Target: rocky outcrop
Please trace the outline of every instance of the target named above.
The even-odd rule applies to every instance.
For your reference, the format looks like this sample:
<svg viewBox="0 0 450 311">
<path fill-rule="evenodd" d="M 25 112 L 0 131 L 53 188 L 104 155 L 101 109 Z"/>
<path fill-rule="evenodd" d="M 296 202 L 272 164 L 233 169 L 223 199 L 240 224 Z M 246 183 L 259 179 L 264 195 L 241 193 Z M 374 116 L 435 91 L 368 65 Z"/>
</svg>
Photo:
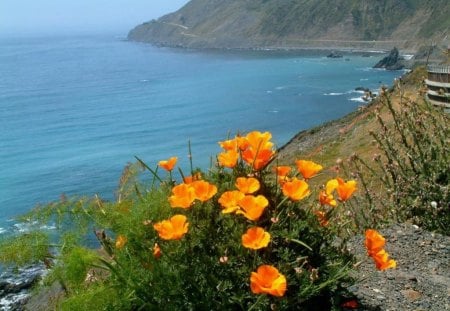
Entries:
<svg viewBox="0 0 450 311">
<path fill-rule="evenodd" d="M 404 60 L 399 56 L 399 52 L 397 48 L 395 46 L 390 52 L 389 54 L 377 63 L 374 67 L 375 68 L 384 68 L 388 70 L 399 70 L 404 68 L 404 64 L 400 61 Z"/>
<path fill-rule="evenodd" d="M 30 295 L 30 289 L 40 280 L 43 270 L 43 266 L 38 265 L 28 267 L 19 269 L 15 272 L 14 269 L 8 269 L 0 275 L 0 310 L 9 310 L 13 311 L 18 310 L 23 310 L 24 306 Z"/>
</svg>

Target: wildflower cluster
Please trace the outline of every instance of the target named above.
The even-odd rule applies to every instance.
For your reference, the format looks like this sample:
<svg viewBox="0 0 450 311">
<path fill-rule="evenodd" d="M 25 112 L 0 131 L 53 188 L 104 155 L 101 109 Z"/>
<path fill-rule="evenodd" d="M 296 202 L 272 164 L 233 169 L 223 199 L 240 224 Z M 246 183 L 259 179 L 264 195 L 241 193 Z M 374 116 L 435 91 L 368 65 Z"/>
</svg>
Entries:
<svg viewBox="0 0 450 311">
<path fill-rule="evenodd" d="M 117 202 L 105 202 L 96 197 L 93 201 L 68 203 L 48 209 L 48 214 L 86 217 L 92 224 L 104 252 L 102 256 L 95 256 L 89 251 L 84 254 L 81 247 L 74 247 L 71 238 L 63 242 L 62 259 L 56 263 L 53 276 L 60 280 L 75 274 L 71 269 L 77 268 L 76 279 L 64 283 L 69 293 L 62 310 L 86 309 L 141 310 L 165 308 L 176 310 L 208 310 L 215 309 L 240 310 L 273 308 L 284 310 L 299 308 L 306 310 L 329 309 L 339 304 L 339 284 L 348 280 L 353 258 L 342 244 L 336 243 L 336 234 L 347 220 L 337 222 L 337 218 L 351 218 L 345 211 L 347 202 L 351 200 L 358 188 L 355 180 L 345 180 L 337 176 L 327 181 L 319 191 L 315 190 L 310 181 L 325 170 L 321 165 L 309 160 L 297 160 L 293 166 L 279 165 L 270 133 L 254 131 L 218 143 L 224 150 L 217 155 L 217 164 L 207 173 L 191 169 L 190 176 L 185 176 L 180 168 L 181 179 L 174 181 L 172 174 L 179 162 L 176 157 L 160 161 L 156 169 L 152 169 L 140 160 L 138 164 L 151 172 L 154 178 L 149 190 L 128 176 L 121 179 L 121 189 L 136 189 L 118 195 Z M 395 268 L 395 262 L 389 259 L 383 248 L 384 242 L 375 236 L 366 243 L 378 269 Z M 99 268 L 108 271 L 100 278 L 90 277 L 90 287 L 83 283 L 86 275 L 94 275 Z M 108 301 L 98 300 L 93 297 L 129 297 Z M 167 180 L 157 174 L 158 167 L 166 171 Z M 82 258 L 83 266 L 73 264 L 76 258 Z M 155 180 L 160 181 L 160 187 L 153 187 Z M 133 186 L 125 185 L 128 180 Z"/>
</svg>

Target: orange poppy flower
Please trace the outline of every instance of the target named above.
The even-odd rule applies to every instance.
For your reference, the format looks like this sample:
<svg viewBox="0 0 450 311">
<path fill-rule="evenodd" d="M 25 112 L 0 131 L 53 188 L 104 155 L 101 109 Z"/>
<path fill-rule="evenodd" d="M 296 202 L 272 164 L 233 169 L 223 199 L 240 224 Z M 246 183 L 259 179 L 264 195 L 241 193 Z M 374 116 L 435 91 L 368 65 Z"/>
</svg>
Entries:
<svg viewBox="0 0 450 311">
<path fill-rule="evenodd" d="M 241 192 L 236 190 L 232 191 L 227 191 L 223 193 L 220 197 L 218 201 L 222 208 L 223 208 L 222 213 L 232 213 L 236 211 L 240 208 L 239 205 L 239 201 L 243 199 L 246 195 Z"/>
<path fill-rule="evenodd" d="M 121 249 L 126 245 L 127 241 L 128 241 L 126 236 L 122 235 L 118 235 L 116 238 L 115 245 L 116 248 L 120 250 Z"/>
<path fill-rule="evenodd" d="M 236 186 L 238 190 L 245 194 L 250 194 L 255 192 L 259 190 L 260 188 L 260 184 L 258 180 L 258 179 L 252 177 L 248 178 L 244 177 L 238 177 L 236 180 Z"/>
<path fill-rule="evenodd" d="M 273 145 L 273 143 L 269 141 L 272 137 L 272 136 L 270 132 L 266 132 L 262 133 L 258 131 L 252 131 L 246 135 L 246 139 L 249 145 L 249 147 L 255 150 L 259 150 L 272 149 Z"/>
<path fill-rule="evenodd" d="M 262 195 L 255 196 L 251 195 L 247 195 L 239 201 L 239 205 L 242 210 L 237 210 L 236 213 L 244 215 L 247 219 L 255 221 L 255 220 L 259 219 L 262 214 L 264 210 L 268 205 L 268 200 Z"/>
<path fill-rule="evenodd" d="M 339 198 L 341 201 L 345 201 L 349 199 L 356 190 L 356 182 L 355 180 L 351 180 L 346 182 L 344 182 L 344 180 L 340 178 L 336 178 L 336 179 L 338 183 L 337 190 Z"/>
<path fill-rule="evenodd" d="M 217 187 L 214 185 L 202 180 L 198 180 L 200 181 L 195 181 L 190 184 L 194 188 L 195 192 L 195 198 L 203 202 L 204 202 L 212 198 L 217 192 Z"/>
<path fill-rule="evenodd" d="M 234 168 L 238 162 L 239 154 L 236 150 L 227 150 L 227 151 L 220 153 L 219 153 L 217 157 L 219 165 L 223 167 L 232 168 Z"/>
<path fill-rule="evenodd" d="M 158 165 L 167 171 L 172 171 L 177 162 L 177 157 L 172 157 L 167 160 L 162 160 L 158 162 Z"/>
<path fill-rule="evenodd" d="M 178 214 L 179 215 L 175 215 L 168 220 L 164 220 L 153 225 L 154 228 L 158 233 L 161 238 L 165 240 L 178 240 L 182 238 L 188 231 L 188 224 L 186 216 Z"/>
<path fill-rule="evenodd" d="M 242 235 L 242 244 L 244 247 L 256 250 L 259 249 L 266 247 L 270 241 L 271 236 L 270 235 L 270 234 L 260 227 L 252 227 L 247 230 L 245 234 Z"/>
<path fill-rule="evenodd" d="M 278 297 L 283 297 L 287 289 L 287 282 L 285 276 L 279 272 L 276 268 L 270 265 L 262 265 L 258 267 L 257 272 L 251 272 L 250 282 L 251 290 L 254 294 L 269 294 Z"/>
<path fill-rule="evenodd" d="M 316 215 L 320 225 L 324 227 L 328 225 L 329 223 L 328 218 L 327 220 L 326 213 L 323 211 L 316 211 L 315 214 Z"/>
<path fill-rule="evenodd" d="M 236 151 L 238 146 L 238 143 L 236 139 L 229 139 L 231 140 L 227 140 L 219 142 L 218 143 L 222 149 L 223 149 L 227 151 L 233 150 L 231 151 Z"/>
<path fill-rule="evenodd" d="M 292 169 L 290 166 L 279 166 L 275 167 L 275 173 L 278 175 L 276 176 L 281 176 L 283 177 L 288 175 Z"/>
<path fill-rule="evenodd" d="M 368 229 L 365 233 L 365 246 L 367 250 L 369 256 L 371 256 L 375 254 L 384 248 L 385 244 L 385 238 L 377 231 L 372 229 Z"/>
<path fill-rule="evenodd" d="M 383 249 L 371 256 L 375 262 L 377 270 L 385 270 L 391 268 L 396 268 L 396 261 L 392 259 L 389 259 L 389 254 Z"/>
<path fill-rule="evenodd" d="M 174 194 L 168 198 L 169 202 L 172 208 L 184 208 L 186 209 L 190 207 L 196 198 L 195 189 L 190 185 L 182 183 L 172 188 L 172 193 Z"/>
<path fill-rule="evenodd" d="M 312 161 L 304 160 L 297 160 L 296 163 L 298 171 L 301 173 L 304 179 L 310 179 L 323 169 L 324 168 L 320 165 Z"/>
<path fill-rule="evenodd" d="M 159 259 L 161 257 L 162 253 L 160 248 L 158 244 L 159 243 L 155 243 L 153 249 L 153 254 L 154 258 Z"/>
<path fill-rule="evenodd" d="M 337 180 L 338 179 L 332 179 L 328 181 L 327 182 L 325 188 L 326 193 L 328 194 L 332 194 L 333 191 L 337 188 L 339 184 Z"/>
<path fill-rule="evenodd" d="M 321 190 L 319 193 L 319 201 L 321 205 L 328 205 L 334 207 L 338 204 L 337 203 L 332 194 L 328 194 L 325 190 Z"/>
<path fill-rule="evenodd" d="M 269 162 L 271 160 L 275 153 L 276 152 L 270 149 L 260 149 L 248 148 L 242 152 L 242 159 L 248 164 L 252 166 L 254 170 L 260 170 L 264 168 Z"/>
<path fill-rule="evenodd" d="M 242 151 L 248 148 L 250 144 L 249 143 L 246 137 L 243 137 L 238 135 L 238 136 L 235 137 L 236 142 L 237 140 L 237 145 L 240 150 Z"/>
<path fill-rule="evenodd" d="M 309 186 L 308 185 L 304 180 L 300 180 L 296 178 L 294 178 L 290 181 L 288 181 L 283 184 L 282 189 L 284 195 L 288 197 L 292 200 L 294 201 L 298 201 L 304 198 L 310 194 Z"/>
</svg>

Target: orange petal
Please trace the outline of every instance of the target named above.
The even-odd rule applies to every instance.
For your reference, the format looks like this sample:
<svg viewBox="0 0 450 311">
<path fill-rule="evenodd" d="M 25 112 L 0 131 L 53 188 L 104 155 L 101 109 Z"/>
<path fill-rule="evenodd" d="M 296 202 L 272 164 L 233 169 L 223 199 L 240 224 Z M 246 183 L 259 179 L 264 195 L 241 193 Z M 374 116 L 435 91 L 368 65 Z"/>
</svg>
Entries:
<svg viewBox="0 0 450 311">
<path fill-rule="evenodd" d="M 341 178 L 337 178 L 338 184 L 337 190 L 339 197 L 340 201 L 345 201 L 349 199 L 356 190 L 356 181 L 352 180 L 345 182 Z"/>
<path fill-rule="evenodd" d="M 236 211 L 240 208 L 239 205 L 239 201 L 243 199 L 245 196 L 242 192 L 235 190 L 233 191 L 227 191 L 223 193 L 220 197 L 218 201 L 222 208 L 223 208 L 222 213 L 231 213 Z"/>
<path fill-rule="evenodd" d="M 174 170 L 173 169 L 177 162 L 177 157 L 172 157 L 167 160 L 162 160 L 158 162 L 158 165 L 164 169 L 168 171 Z"/>
<path fill-rule="evenodd" d="M 169 202 L 172 208 L 182 208 L 186 209 L 190 207 L 194 201 L 196 197 L 195 193 L 195 189 L 190 185 L 192 184 L 186 184 L 182 183 L 182 184 L 176 186 L 172 188 L 172 191 L 173 195 L 169 197 Z"/>
<path fill-rule="evenodd" d="M 225 152 L 219 153 L 217 158 L 218 160 L 219 165 L 223 167 L 232 168 L 236 166 L 239 157 L 239 153 L 235 150 L 228 150 Z"/>
<path fill-rule="evenodd" d="M 208 200 L 214 196 L 217 192 L 217 187 L 214 185 L 202 180 L 198 180 L 200 181 L 195 181 L 191 183 L 191 185 L 194 189 L 195 194 L 195 198 L 203 202 L 207 201 Z"/>
<path fill-rule="evenodd" d="M 253 221 L 259 219 L 262 214 L 264 210 L 268 205 L 268 200 L 262 195 L 255 196 L 251 195 L 246 195 L 244 198 L 239 201 L 239 206 L 243 209 L 241 210 L 237 210 L 236 213 L 244 215 L 246 218 Z"/>
<path fill-rule="evenodd" d="M 312 161 L 304 160 L 297 160 L 296 163 L 298 171 L 301 173 L 304 179 L 308 179 L 313 177 L 314 176 L 324 168 L 321 165 L 316 163 Z"/>
<path fill-rule="evenodd" d="M 252 227 L 247 230 L 245 234 L 242 235 L 242 244 L 244 247 L 256 250 L 259 249 L 266 247 L 269 243 L 271 238 L 270 234 L 260 227 Z"/>
<path fill-rule="evenodd" d="M 375 254 L 385 247 L 385 239 L 378 231 L 371 229 L 367 229 L 365 233 L 365 245 L 369 255 Z"/>
<path fill-rule="evenodd" d="M 310 194 L 309 186 L 308 185 L 304 180 L 300 180 L 296 178 L 294 178 L 290 181 L 288 181 L 283 184 L 282 189 L 284 195 L 288 197 L 292 200 L 294 201 L 298 201 L 306 197 Z"/>
<path fill-rule="evenodd" d="M 245 194 L 250 194 L 255 192 L 259 190 L 260 186 L 260 185 L 259 181 L 255 178 L 251 177 L 250 178 L 242 177 L 238 177 L 236 180 L 236 186 L 238 190 Z"/>
<path fill-rule="evenodd" d="M 270 265 L 263 265 L 257 268 L 257 272 L 252 272 L 251 274 L 250 281 L 251 291 L 256 294 L 269 294 L 275 296 L 280 297 L 284 296 L 287 288 L 287 284 L 285 276 L 280 273 L 276 268 Z"/>
</svg>

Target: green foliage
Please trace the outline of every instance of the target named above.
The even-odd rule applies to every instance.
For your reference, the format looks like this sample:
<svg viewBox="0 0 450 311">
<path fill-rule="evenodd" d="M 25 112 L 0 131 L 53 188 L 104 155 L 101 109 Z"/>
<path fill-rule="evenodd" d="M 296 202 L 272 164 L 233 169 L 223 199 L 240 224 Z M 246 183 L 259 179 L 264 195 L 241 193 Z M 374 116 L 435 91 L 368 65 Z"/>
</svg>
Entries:
<svg viewBox="0 0 450 311">
<path fill-rule="evenodd" d="M 376 142 L 381 153 L 374 158 L 375 164 L 370 171 L 372 175 L 379 179 L 383 187 L 379 194 L 367 191 L 368 200 L 371 204 L 385 200 L 390 204 L 391 216 L 400 221 L 409 219 L 429 230 L 435 230 L 448 235 L 450 234 L 450 214 L 448 210 L 450 203 L 450 138 L 449 119 L 447 114 L 425 101 L 421 102 L 405 97 L 401 97 L 400 107 L 394 107 L 389 92 L 383 92 L 382 97 L 383 108 L 389 112 L 388 117 L 384 118 L 377 114 L 377 119 L 380 126 L 380 131 L 370 133 Z M 360 158 L 355 157 L 354 160 L 367 166 Z"/>
<path fill-rule="evenodd" d="M 330 224 L 323 226 L 318 220 L 315 211 L 322 208 L 317 201 L 317 192 L 312 190 L 311 199 L 294 201 L 283 195 L 277 178 L 269 167 L 255 169 L 241 159 L 232 170 L 217 166 L 204 173 L 198 170 L 190 174 L 201 174 L 201 180 L 217 186 L 217 193 L 212 198 L 202 201 L 198 198 L 188 209 L 172 208 L 168 201 L 175 183 L 172 179 L 172 172 L 160 176 L 141 160 L 125 169 L 115 201 L 107 202 L 97 197 L 77 199 L 62 198 L 61 202 L 42 207 L 27 215 L 27 219 L 44 223 L 49 221 L 56 222 L 61 235 L 56 238 L 56 259 L 46 281 L 47 285 L 59 280 L 67 294 L 58 307 L 63 310 L 157 310 L 163 307 L 167 310 L 265 310 L 273 307 L 279 310 L 289 310 L 295 307 L 304 310 L 329 309 L 338 302 L 342 291 L 341 284 L 350 280 L 348 274 L 354 259 L 346 250 L 345 237 L 337 239 L 337 233 L 357 227 L 356 222 L 340 219 L 351 207 L 351 202 L 340 205 L 326 214 Z M 261 185 L 255 194 L 266 197 L 270 204 L 259 218 L 252 220 L 237 214 L 224 214 L 218 200 L 224 192 L 236 189 L 236 177 L 253 176 Z M 279 297 L 252 293 L 249 276 L 262 265 L 270 265 L 277 268 L 287 281 L 287 291 Z M 175 214 L 185 215 L 189 223 L 188 231 L 181 239 L 165 240 L 155 229 L 154 224 L 169 218 Z M 263 228 L 272 235 L 269 245 L 257 250 L 245 248 L 241 236 L 252 226 Z M 16 239 L 26 239 L 8 252 L 19 254 L 30 245 L 41 245 L 39 255 L 29 259 L 38 260 L 49 250 L 48 243 L 36 242 L 27 235 Z M 147 185 L 138 181 L 139 166 L 149 171 L 152 179 Z M 100 244 L 100 248 L 91 242 L 87 243 L 93 235 Z M 156 243 L 160 248 L 160 254 L 154 253 Z"/>
<path fill-rule="evenodd" d="M 17 265 L 22 266 L 43 260 L 50 256 L 49 249 L 49 239 L 47 235 L 42 232 L 32 232 L 7 238 L 0 242 L 0 262 L 10 265 L 14 264 Z"/>
</svg>

